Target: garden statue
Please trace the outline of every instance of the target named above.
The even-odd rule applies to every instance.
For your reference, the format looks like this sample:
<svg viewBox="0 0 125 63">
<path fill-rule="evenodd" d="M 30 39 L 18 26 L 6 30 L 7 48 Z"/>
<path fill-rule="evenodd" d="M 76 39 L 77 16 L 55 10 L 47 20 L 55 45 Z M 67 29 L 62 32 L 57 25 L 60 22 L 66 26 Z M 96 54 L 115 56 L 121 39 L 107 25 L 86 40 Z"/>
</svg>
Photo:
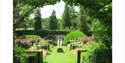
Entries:
<svg viewBox="0 0 125 63">
<path fill-rule="evenodd" d="M 62 37 L 63 36 L 59 35 L 57 37 L 57 48 L 58 46 L 57 52 L 63 52 L 62 45 Z"/>
</svg>

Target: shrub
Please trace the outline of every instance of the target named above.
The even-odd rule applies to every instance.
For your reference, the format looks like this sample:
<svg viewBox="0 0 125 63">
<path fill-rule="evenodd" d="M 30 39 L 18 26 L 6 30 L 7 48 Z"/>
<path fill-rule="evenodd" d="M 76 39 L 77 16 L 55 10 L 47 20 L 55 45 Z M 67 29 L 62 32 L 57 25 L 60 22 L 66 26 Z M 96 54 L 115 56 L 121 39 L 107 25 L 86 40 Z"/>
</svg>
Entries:
<svg viewBox="0 0 125 63">
<path fill-rule="evenodd" d="M 36 43 L 36 41 L 31 39 L 15 39 L 15 44 L 26 49 L 30 48 L 33 44 L 34 43 Z"/>
<path fill-rule="evenodd" d="M 111 48 L 112 46 L 112 27 L 110 27 L 112 26 L 108 27 L 105 25 L 103 24 L 105 23 L 101 23 L 103 22 L 98 20 L 98 19 L 93 19 L 90 29 L 93 33 L 91 33 L 97 37 L 95 39 L 99 41 L 101 40 L 101 42 L 105 44 L 108 48 Z M 109 22 L 108 20 L 107 22 Z"/>
<path fill-rule="evenodd" d="M 71 40 L 76 40 L 80 37 L 85 36 L 85 34 L 80 31 L 76 30 L 78 31 L 73 31 L 68 34 L 64 37 L 64 44 L 66 44 L 71 41 L 74 42 Z"/>
<path fill-rule="evenodd" d="M 96 49 L 94 52 L 93 59 L 93 63 L 112 63 L 112 50 L 110 49 Z"/>
<path fill-rule="evenodd" d="M 23 37 L 25 37 L 27 39 L 41 39 L 41 37 L 37 35 L 23 35 Z"/>
<path fill-rule="evenodd" d="M 88 45 L 87 44 L 85 48 L 84 46 L 84 50 L 87 50 L 87 52 L 82 53 L 81 56 L 81 63 L 92 63 L 92 59 L 94 50 L 98 48 L 99 48 L 99 44 L 97 43 L 93 43 L 95 42 L 91 43 L 91 41 Z"/>
<path fill-rule="evenodd" d="M 27 60 L 28 58 L 32 56 L 35 57 L 38 55 L 35 53 L 30 53 L 26 52 L 26 49 L 21 47 L 19 47 L 15 45 L 13 50 L 14 54 L 13 53 L 14 57 L 13 55 L 14 63 L 27 63 L 27 61 L 33 61 L 31 60 Z"/>
<path fill-rule="evenodd" d="M 48 49 L 48 47 L 49 43 L 46 41 L 42 39 L 38 44 L 38 46 L 39 48 Z"/>
<path fill-rule="evenodd" d="M 39 40 L 41 41 L 37 44 L 39 45 L 44 46 L 46 46 L 50 44 L 46 41 L 42 39 L 43 40 Z"/>
<path fill-rule="evenodd" d="M 81 55 L 81 63 L 111 63 L 111 59 L 110 61 L 111 57 L 111 50 L 107 50 L 109 49 L 105 47 L 107 46 L 104 46 L 104 44 L 92 42 L 89 43 L 85 45 L 87 46 L 82 47 L 85 49 L 83 50 L 88 50 L 86 52 L 82 52 Z M 109 58 L 108 59 L 108 57 L 109 57 Z"/>
<path fill-rule="evenodd" d="M 13 53 L 14 57 L 14 63 L 20 63 L 21 61 L 19 60 L 24 59 L 26 58 L 26 55 L 22 53 L 23 51 L 24 53 L 25 49 L 20 47 L 18 47 L 15 45 L 13 50 L 14 54 Z"/>
</svg>

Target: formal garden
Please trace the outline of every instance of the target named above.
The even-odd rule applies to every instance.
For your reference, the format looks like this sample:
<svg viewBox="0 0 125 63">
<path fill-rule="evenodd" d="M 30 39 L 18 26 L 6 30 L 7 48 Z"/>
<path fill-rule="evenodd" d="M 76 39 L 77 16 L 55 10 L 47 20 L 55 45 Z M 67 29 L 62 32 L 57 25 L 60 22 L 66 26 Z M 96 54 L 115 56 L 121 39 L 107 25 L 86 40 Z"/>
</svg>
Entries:
<svg viewBox="0 0 125 63">
<path fill-rule="evenodd" d="M 13 8 L 14 6 L 13 13 L 13 46 L 13 62 L 16 63 L 112 63 L 112 0 L 14 0 L 13 3 Z M 49 7 L 47 8 L 44 7 Z M 60 15 L 58 14 L 61 13 Z"/>
</svg>

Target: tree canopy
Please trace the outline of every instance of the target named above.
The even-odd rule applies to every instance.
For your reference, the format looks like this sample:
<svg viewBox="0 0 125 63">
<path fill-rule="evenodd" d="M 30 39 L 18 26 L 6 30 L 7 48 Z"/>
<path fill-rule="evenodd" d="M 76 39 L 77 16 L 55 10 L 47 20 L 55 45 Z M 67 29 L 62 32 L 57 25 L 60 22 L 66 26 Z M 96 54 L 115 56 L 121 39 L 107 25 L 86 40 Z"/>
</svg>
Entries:
<svg viewBox="0 0 125 63">
<path fill-rule="evenodd" d="M 70 28 L 71 26 L 70 12 L 69 7 L 66 3 L 65 7 L 64 14 L 63 14 L 64 26 Z"/>
<path fill-rule="evenodd" d="M 96 38 L 101 39 L 101 41 L 107 45 L 109 47 L 111 46 L 112 36 L 112 0 L 63 0 L 66 4 L 64 12 L 64 20 L 65 26 L 70 27 L 71 25 L 71 21 L 73 17 L 74 16 L 69 14 L 69 10 L 68 5 L 73 5 L 80 6 L 81 11 L 80 12 L 81 18 L 78 17 L 78 19 L 81 19 L 80 26 L 81 24 L 81 29 L 86 30 L 88 32 L 92 32 L 90 33 L 96 36 Z M 35 12 L 37 8 L 42 7 L 45 5 L 50 5 L 57 4 L 55 3 L 62 1 L 60 0 L 14 0 L 14 4 L 13 2 L 14 8 L 14 24 L 20 23 L 24 21 L 25 20 L 27 19 L 24 17 L 28 17 L 31 14 Z M 84 30 L 83 32 L 86 34 Z M 53 27 L 57 28 L 56 26 Z M 85 29 L 86 28 L 88 29 Z"/>
<path fill-rule="evenodd" d="M 57 27 L 58 23 L 57 18 L 56 19 L 56 14 L 55 10 L 53 10 L 51 15 L 50 18 L 50 29 L 52 30 L 56 30 L 58 26 Z"/>
<path fill-rule="evenodd" d="M 42 29 L 42 25 L 41 16 L 40 9 L 38 8 L 35 14 L 35 23 L 34 24 L 35 30 L 41 30 Z"/>
</svg>

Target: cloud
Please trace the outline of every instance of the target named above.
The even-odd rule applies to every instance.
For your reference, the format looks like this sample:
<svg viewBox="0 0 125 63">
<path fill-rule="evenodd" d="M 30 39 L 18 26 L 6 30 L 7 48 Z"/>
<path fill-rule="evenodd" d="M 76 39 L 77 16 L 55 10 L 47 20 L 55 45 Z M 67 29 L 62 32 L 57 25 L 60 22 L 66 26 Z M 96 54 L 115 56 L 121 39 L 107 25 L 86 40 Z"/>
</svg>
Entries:
<svg viewBox="0 0 125 63">
<path fill-rule="evenodd" d="M 50 16 L 51 16 L 52 11 L 55 10 L 56 12 L 56 16 L 57 18 L 61 18 L 62 15 L 64 10 L 65 3 L 62 1 L 60 1 L 60 2 L 54 5 L 48 5 L 41 8 L 41 12 L 42 18 L 46 18 Z"/>
<path fill-rule="evenodd" d="M 42 18 L 46 18 L 50 16 L 52 12 L 53 8 L 54 9 L 53 5 L 48 5 L 41 8 L 41 10 Z"/>
<path fill-rule="evenodd" d="M 65 3 L 62 1 L 60 2 L 55 5 L 54 4 L 54 9 L 56 12 L 56 14 L 57 18 L 61 18 L 62 15 L 64 10 Z"/>
<path fill-rule="evenodd" d="M 55 10 L 56 12 L 56 16 L 57 18 L 61 18 L 64 10 L 65 5 L 66 4 L 62 1 L 58 2 L 57 4 L 53 5 L 47 5 L 41 8 L 41 12 L 42 18 L 49 18 L 47 17 L 51 16 L 52 11 Z M 79 11 L 79 7 L 77 6 L 75 6 L 75 9 L 78 13 Z"/>
</svg>

